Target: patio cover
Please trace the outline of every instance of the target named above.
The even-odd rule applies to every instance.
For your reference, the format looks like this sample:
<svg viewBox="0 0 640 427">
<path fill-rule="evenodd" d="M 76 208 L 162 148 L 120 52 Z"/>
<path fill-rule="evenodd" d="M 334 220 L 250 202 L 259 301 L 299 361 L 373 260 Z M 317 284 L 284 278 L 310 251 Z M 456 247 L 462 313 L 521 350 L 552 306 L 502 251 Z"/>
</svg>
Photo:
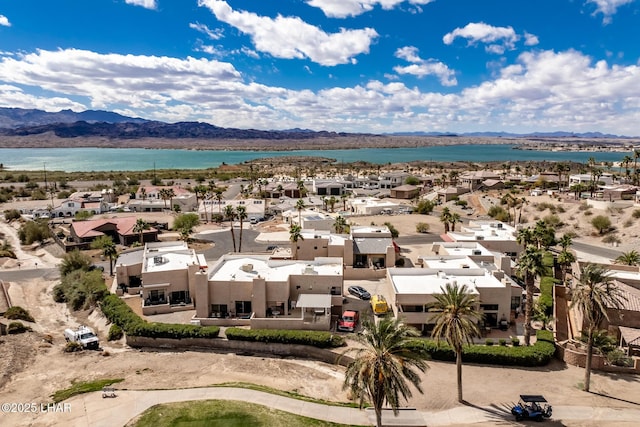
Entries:
<svg viewBox="0 0 640 427">
<path fill-rule="evenodd" d="M 300 294 L 296 303 L 296 307 L 301 308 L 331 308 L 331 294 Z"/>
</svg>

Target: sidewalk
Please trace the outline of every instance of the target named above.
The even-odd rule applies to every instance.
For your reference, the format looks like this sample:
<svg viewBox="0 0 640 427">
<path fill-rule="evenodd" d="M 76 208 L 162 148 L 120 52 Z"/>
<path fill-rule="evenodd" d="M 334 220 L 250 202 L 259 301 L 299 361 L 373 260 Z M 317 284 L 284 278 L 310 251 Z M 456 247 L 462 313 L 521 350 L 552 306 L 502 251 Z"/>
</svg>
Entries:
<svg viewBox="0 0 640 427">
<path fill-rule="evenodd" d="M 370 426 L 375 424 L 375 416 L 372 410 L 323 405 L 242 388 L 209 387 L 189 389 L 137 391 L 133 390 L 116 390 L 117 397 L 104 399 L 100 391 L 76 396 L 64 402 L 71 409 L 67 412 L 40 414 L 29 420 L 25 417 L 8 420 L 11 425 L 63 425 L 71 427 L 104 427 L 123 426 L 132 419 L 154 405 L 165 403 L 210 399 L 244 401 L 258 404 L 308 417 L 344 424 Z M 513 421 L 510 411 L 510 403 L 488 407 L 461 406 L 442 411 L 426 411 L 402 410 L 398 418 L 394 418 L 389 410 L 382 415 L 386 425 L 425 426 L 468 425 L 479 423 L 498 424 Z M 552 420 L 601 423 L 610 422 L 636 422 L 640 417 L 640 409 L 620 409 L 604 407 L 570 406 L 554 406 Z"/>
</svg>

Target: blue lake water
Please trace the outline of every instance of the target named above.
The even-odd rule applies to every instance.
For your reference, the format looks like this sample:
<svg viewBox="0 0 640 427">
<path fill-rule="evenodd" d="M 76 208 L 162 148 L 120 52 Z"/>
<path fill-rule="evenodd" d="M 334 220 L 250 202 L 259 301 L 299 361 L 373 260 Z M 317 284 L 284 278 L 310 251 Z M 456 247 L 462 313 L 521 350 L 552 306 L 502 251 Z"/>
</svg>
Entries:
<svg viewBox="0 0 640 427">
<path fill-rule="evenodd" d="M 618 162 L 631 152 L 563 152 L 515 150 L 512 145 L 451 145 L 443 146 L 408 148 L 371 148 L 336 150 L 249 151 L 206 151 L 161 149 L 107 148 L 0 148 L 0 162 L 5 169 L 18 170 L 55 170 L 72 172 L 77 171 L 118 171 L 129 170 L 133 171 L 159 169 L 202 169 L 219 166 L 223 163 L 236 164 L 259 158 L 287 156 L 312 156 L 332 158 L 339 162 L 348 163 L 358 161 L 365 161 L 376 164 L 405 162 L 418 160 L 440 162 L 465 161 L 483 162 L 494 161 L 570 161 L 586 163 L 591 156 L 597 161 Z"/>
</svg>

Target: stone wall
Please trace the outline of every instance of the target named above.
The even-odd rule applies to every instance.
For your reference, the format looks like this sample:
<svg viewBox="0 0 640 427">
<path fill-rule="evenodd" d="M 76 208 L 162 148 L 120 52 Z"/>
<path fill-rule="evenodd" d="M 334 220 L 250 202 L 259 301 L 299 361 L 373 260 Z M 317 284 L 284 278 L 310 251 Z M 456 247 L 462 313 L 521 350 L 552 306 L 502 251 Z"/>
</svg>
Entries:
<svg viewBox="0 0 640 427">
<path fill-rule="evenodd" d="M 311 359 L 320 361 L 331 364 L 337 364 L 347 366 L 354 359 L 348 356 L 341 356 L 341 348 L 334 351 L 327 349 L 322 349 L 310 346 L 289 344 L 252 342 L 248 341 L 228 340 L 220 338 L 206 339 L 208 338 L 188 338 L 184 339 L 154 338 L 131 336 L 126 336 L 126 341 L 129 346 L 136 348 L 150 348 L 193 349 L 209 350 L 242 353 L 247 353 L 272 354 L 280 356 L 290 356 L 303 359 Z"/>
<path fill-rule="evenodd" d="M 577 349 L 571 344 L 566 342 L 564 343 L 557 343 L 556 350 L 556 356 L 568 364 L 584 368 L 586 360 L 586 353 L 579 349 Z M 601 355 L 597 354 L 593 354 L 592 361 L 592 369 L 595 370 L 607 372 L 640 374 L 640 359 L 634 358 L 634 367 L 623 367 L 608 365 L 605 358 Z"/>
</svg>

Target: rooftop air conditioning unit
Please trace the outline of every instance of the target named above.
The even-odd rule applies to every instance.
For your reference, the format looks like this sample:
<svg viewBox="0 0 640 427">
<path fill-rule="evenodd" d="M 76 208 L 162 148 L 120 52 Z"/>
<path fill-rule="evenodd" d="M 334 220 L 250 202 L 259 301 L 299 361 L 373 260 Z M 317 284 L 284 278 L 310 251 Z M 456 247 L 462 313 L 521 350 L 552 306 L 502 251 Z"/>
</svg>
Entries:
<svg viewBox="0 0 640 427">
<path fill-rule="evenodd" d="M 498 223 L 497 226 L 498 229 L 502 229 L 503 228 L 503 224 L 502 223 Z"/>
</svg>

